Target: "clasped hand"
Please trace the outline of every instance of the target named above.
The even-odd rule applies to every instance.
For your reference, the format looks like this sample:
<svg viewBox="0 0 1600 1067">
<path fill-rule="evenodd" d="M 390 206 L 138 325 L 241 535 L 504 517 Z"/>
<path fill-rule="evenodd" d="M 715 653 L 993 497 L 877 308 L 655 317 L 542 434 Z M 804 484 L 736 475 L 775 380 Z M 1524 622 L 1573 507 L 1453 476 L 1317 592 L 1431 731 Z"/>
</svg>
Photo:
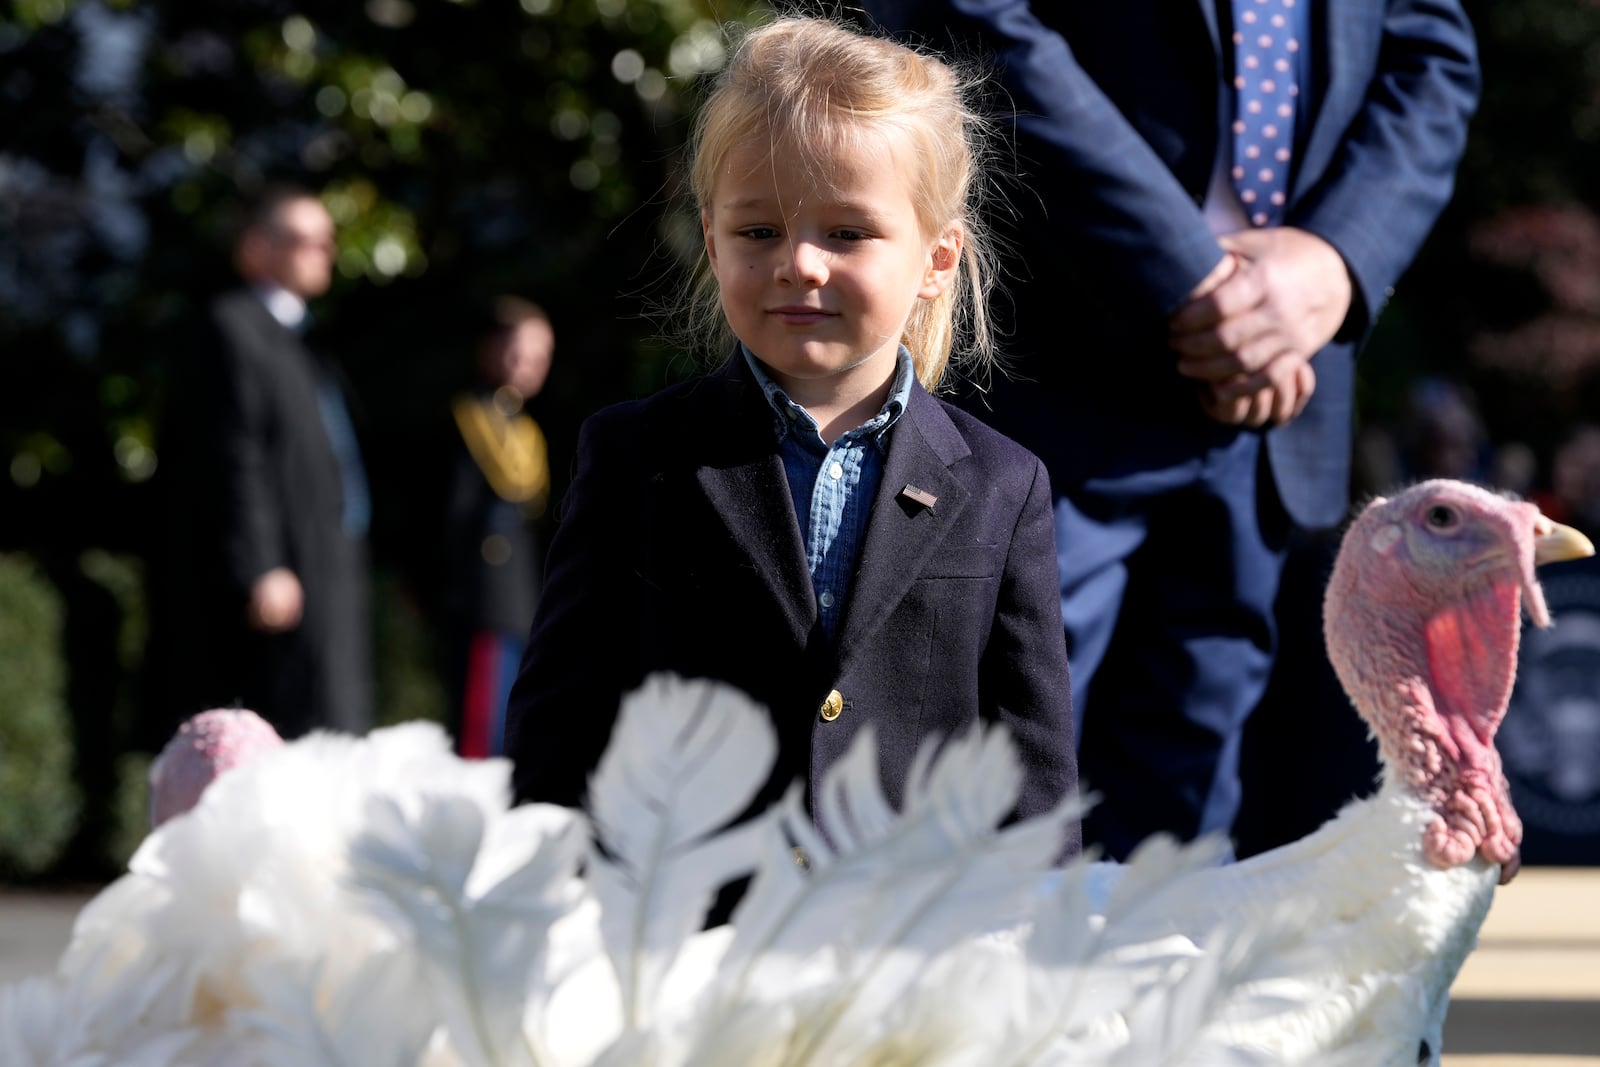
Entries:
<svg viewBox="0 0 1600 1067">
<path fill-rule="evenodd" d="M 1227 255 L 1169 320 L 1170 345 L 1178 354 L 1177 372 L 1200 383 L 1202 408 L 1214 419 L 1235 426 L 1283 425 L 1301 412 L 1315 390 L 1315 375 L 1310 358 L 1334 337 L 1345 319 L 1353 295 L 1350 274 L 1340 254 L 1324 240 L 1306 231 L 1288 226 L 1238 232 L 1218 238 Z"/>
<path fill-rule="evenodd" d="M 303 616 L 304 592 L 296 574 L 288 568 L 278 567 L 265 572 L 254 581 L 250 589 L 246 610 L 246 618 L 250 627 L 262 633 L 275 634 L 286 632 L 298 626 Z"/>
</svg>

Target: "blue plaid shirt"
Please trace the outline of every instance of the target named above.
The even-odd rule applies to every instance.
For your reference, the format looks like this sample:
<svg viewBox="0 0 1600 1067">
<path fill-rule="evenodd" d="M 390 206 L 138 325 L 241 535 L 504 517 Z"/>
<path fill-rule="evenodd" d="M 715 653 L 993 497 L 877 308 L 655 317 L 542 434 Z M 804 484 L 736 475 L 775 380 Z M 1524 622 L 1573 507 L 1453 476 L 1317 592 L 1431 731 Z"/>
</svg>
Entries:
<svg viewBox="0 0 1600 1067">
<path fill-rule="evenodd" d="M 775 432 L 804 543 L 807 562 L 824 632 L 832 639 L 851 588 L 872 507 L 882 476 L 889 431 L 908 405 L 915 374 L 909 351 L 901 345 L 887 401 L 871 420 L 839 437 L 831 447 L 822 440 L 818 423 L 803 407 L 793 402 L 772 379 L 759 359 L 741 344 L 743 354 L 775 413 Z"/>
</svg>

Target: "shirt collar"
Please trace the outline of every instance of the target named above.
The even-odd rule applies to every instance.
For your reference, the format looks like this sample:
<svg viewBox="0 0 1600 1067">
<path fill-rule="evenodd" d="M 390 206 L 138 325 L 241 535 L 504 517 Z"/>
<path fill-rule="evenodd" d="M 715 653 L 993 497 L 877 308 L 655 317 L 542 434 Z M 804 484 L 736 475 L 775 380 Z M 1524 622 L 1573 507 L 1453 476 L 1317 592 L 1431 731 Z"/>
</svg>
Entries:
<svg viewBox="0 0 1600 1067">
<path fill-rule="evenodd" d="M 274 319 L 290 330 L 297 330 L 306 317 L 307 309 L 305 301 L 293 293 L 279 286 L 269 283 L 252 285 L 253 290 Z"/>
<path fill-rule="evenodd" d="M 886 449 L 885 435 L 907 408 L 915 379 L 914 365 L 908 349 L 901 344 L 897 351 L 896 367 L 885 403 L 876 415 L 866 423 L 849 432 L 846 436 L 870 435 L 881 450 Z M 772 378 L 765 366 L 742 341 L 738 347 L 775 415 L 775 429 L 778 440 L 782 442 L 795 427 L 803 427 L 818 435 L 819 427 L 814 418 L 800 405 L 794 402 Z"/>
</svg>

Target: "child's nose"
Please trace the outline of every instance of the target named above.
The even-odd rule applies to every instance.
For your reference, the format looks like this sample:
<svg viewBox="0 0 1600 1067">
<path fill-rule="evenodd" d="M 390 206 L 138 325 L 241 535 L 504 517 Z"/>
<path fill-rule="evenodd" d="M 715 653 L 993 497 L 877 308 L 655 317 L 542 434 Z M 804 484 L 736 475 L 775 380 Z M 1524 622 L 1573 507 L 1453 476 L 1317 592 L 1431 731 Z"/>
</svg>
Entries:
<svg viewBox="0 0 1600 1067">
<path fill-rule="evenodd" d="M 814 287 L 822 284 L 827 274 L 823 251 L 816 243 L 806 240 L 796 240 L 789 243 L 787 253 L 780 260 L 780 281 Z"/>
</svg>

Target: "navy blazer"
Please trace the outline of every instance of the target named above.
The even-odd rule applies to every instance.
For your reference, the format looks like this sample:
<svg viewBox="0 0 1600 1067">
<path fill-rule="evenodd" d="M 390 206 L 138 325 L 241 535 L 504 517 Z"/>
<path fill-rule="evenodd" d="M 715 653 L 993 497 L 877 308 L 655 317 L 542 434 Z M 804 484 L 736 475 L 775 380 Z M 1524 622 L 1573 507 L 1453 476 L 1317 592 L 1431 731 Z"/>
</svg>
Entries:
<svg viewBox="0 0 1600 1067">
<path fill-rule="evenodd" d="M 1015 108 L 1015 182 L 1008 195 L 1019 216 L 1015 229 L 1022 276 L 1012 346 L 1024 357 L 1021 373 L 1043 384 L 1057 403 L 1019 397 L 1014 415 L 995 402 L 999 425 L 1045 457 L 1058 488 L 1114 471 L 1169 461 L 1228 431 L 1207 422 L 1165 342 L 1166 318 L 1223 256 L 1200 211 L 1230 112 L 1220 87 L 1232 64 L 1222 49 L 1217 0 L 1116 0 L 1106 3 L 1005 0 L 867 0 L 864 8 L 891 32 L 996 63 L 1003 113 Z M 1316 356 L 1317 390 L 1301 417 L 1268 435 L 1271 462 L 1285 507 L 1304 526 L 1326 526 L 1341 520 L 1348 490 L 1354 350 L 1446 205 L 1480 87 L 1474 36 L 1458 0 L 1305 0 L 1315 5 L 1305 114 L 1297 124 L 1293 182 L 1284 223 L 1322 236 L 1343 256 L 1355 285 L 1352 311 L 1338 338 Z"/>
<path fill-rule="evenodd" d="M 774 428 L 774 412 L 742 358 L 710 374 L 596 414 L 581 429 L 577 468 L 549 554 L 546 584 L 508 709 L 508 745 L 517 797 L 576 806 L 609 738 L 620 697 L 658 669 L 727 681 L 767 707 L 778 736 L 777 764 L 748 813 L 769 805 L 797 778 L 808 780 L 811 792 L 866 722 L 877 728 L 881 774 L 891 803 L 900 804 L 914 754 L 922 742 L 991 721 L 1006 724 L 1018 748 L 1024 779 L 1015 814 L 1026 817 L 1049 809 L 1077 786 L 1066 655 L 1059 614 L 1050 489 L 1041 461 L 983 424 L 915 386 L 907 409 L 895 424 L 853 587 L 834 643 L 822 630 Z M 843 714 L 826 722 L 818 711 L 832 689 L 843 695 Z M 901 495 L 908 483 L 937 497 L 931 508 Z"/>
</svg>

